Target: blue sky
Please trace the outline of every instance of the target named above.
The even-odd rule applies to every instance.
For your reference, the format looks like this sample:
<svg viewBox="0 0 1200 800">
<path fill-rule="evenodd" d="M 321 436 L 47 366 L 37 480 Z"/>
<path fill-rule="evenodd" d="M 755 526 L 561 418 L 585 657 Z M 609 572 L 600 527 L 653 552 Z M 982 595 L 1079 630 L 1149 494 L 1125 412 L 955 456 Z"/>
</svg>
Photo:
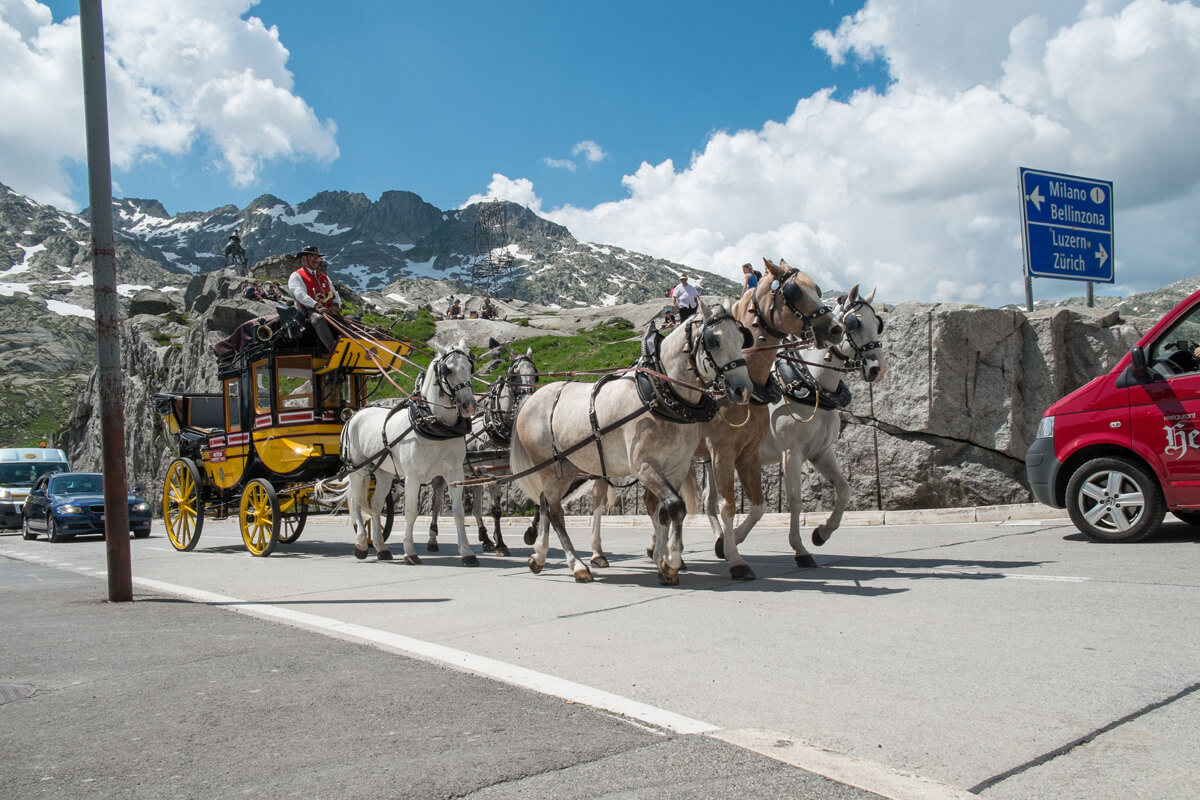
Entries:
<svg viewBox="0 0 1200 800">
<path fill-rule="evenodd" d="M 885 301 L 954 300 L 993 305 L 1024 301 L 1017 170 L 1022 166 L 1114 181 L 1116 283 L 1096 292 L 1127 295 L 1198 275 L 1200 178 L 1200 9 L 1194 0 L 1022 0 L 991 4 L 942 0 L 779 0 L 775 2 L 440 3 L 286 0 L 104 0 L 115 182 L 118 194 L 159 199 L 171 213 L 245 204 L 265 192 L 297 204 L 324 189 L 360 191 L 373 199 L 388 189 L 410 190 L 444 210 L 490 196 L 518 201 L 590 242 L 609 243 L 737 278 L 741 262 L 783 257 L 828 287 L 875 286 Z M 39 201 L 74 210 L 86 204 L 76 3 L 0 0 L 0 107 L 0 181 Z M 1078 282 L 1038 280 L 1038 299 L 1082 294 Z"/>
<path fill-rule="evenodd" d="M 160 199 L 170 212 L 210 209 L 229 202 L 242 206 L 265 191 L 297 203 L 326 188 L 359 191 L 374 199 L 387 189 L 409 189 L 441 208 L 453 208 L 488 186 L 494 172 L 533 179 L 546 205 L 590 205 L 627 196 L 620 179 L 643 161 L 686 163 L 713 130 L 757 128 L 767 119 L 785 119 L 799 97 L 836 84 L 841 94 L 887 77 L 882 63 L 854 64 L 835 69 L 809 39 L 817 29 L 833 27 L 862 3 L 843 0 L 744 3 L 736 12 L 725 2 L 634 2 L 619 0 L 589 5 L 552 1 L 438 3 L 353 0 L 337 7 L 317 0 L 262 0 L 247 13 L 278 29 L 295 82 L 294 89 L 321 118 L 336 122 L 339 157 L 328 165 L 282 162 L 270 165 L 251 186 L 231 186 L 226 174 L 203 169 L 207 153 L 202 143 L 183 158 L 146 163 L 115 176 L 126 194 Z M 78 13 L 77 2 L 49 2 L 57 22 Z M 573 150 L 581 142 L 595 142 L 605 156 L 596 162 Z M 72 173 L 78 187 L 87 186 L 81 169 Z M 546 160 L 574 163 L 575 169 L 549 165 Z"/>
</svg>

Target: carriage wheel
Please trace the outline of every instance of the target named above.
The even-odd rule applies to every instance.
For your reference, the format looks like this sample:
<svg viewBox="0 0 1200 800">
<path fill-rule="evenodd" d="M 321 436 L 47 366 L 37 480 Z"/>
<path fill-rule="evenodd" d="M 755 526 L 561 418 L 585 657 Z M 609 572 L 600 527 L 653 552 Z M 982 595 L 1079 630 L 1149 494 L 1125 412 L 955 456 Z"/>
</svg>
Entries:
<svg viewBox="0 0 1200 800">
<path fill-rule="evenodd" d="M 169 465 L 164 484 L 162 507 L 164 524 L 171 544 L 179 551 L 192 551 L 198 542 L 204 522 L 204 505 L 200 493 L 200 473 L 194 462 L 187 458 L 177 458 Z"/>
<path fill-rule="evenodd" d="M 303 503 L 298 503 L 299 511 L 297 514 L 291 514 L 283 516 L 282 520 L 283 524 L 283 529 L 278 538 L 279 542 L 287 544 L 295 542 L 300 536 L 306 524 L 308 513 L 307 505 Z"/>
<path fill-rule="evenodd" d="M 271 484 L 262 479 L 254 479 L 248 483 L 241 497 L 239 519 L 243 541 L 248 551 L 255 556 L 269 556 L 278 542 L 282 519 L 276 493 Z"/>
</svg>

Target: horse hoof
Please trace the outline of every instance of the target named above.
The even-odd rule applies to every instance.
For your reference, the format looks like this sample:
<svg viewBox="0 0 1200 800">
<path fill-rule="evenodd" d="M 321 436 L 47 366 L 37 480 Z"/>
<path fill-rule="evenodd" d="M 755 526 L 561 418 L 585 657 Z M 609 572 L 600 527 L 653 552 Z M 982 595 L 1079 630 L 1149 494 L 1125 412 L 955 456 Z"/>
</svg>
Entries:
<svg viewBox="0 0 1200 800">
<path fill-rule="evenodd" d="M 818 565 L 814 558 L 809 554 L 797 554 L 795 557 L 795 561 L 798 567 L 803 568 L 816 568 Z"/>
<path fill-rule="evenodd" d="M 654 551 L 652 547 L 646 547 L 646 554 L 653 562 L 654 558 Z"/>
<path fill-rule="evenodd" d="M 389 550 L 385 549 L 377 552 L 377 561 L 388 561 L 393 560 L 393 556 Z"/>
<path fill-rule="evenodd" d="M 679 570 L 682 571 L 687 571 L 688 569 L 686 562 L 681 561 L 681 564 Z"/>
<path fill-rule="evenodd" d="M 533 545 L 536 540 L 536 531 L 531 527 L 523 534 L 523 540 L 526 545 Z"/>
<path fill-rule="evenodd" d="M 590 561 L 591 565 L 598 568 L 606 568 L 610 566 L 610 565 L 607 559 L 601 556 L 594 556 Z"/>
<path fill-rule="evenodd" d="M 435 541 L 429 541 L 426 545 L 427 552 L 439 552 L 440 548 L 439 544 Z"/>
<path fill-rule="evenodd" d="M 356 547 L 354 550 L 354 555 L 357 559 L 362 560 L 366 559 L 368 556 L 368 549 L 361 549 L 361 550 Z"/>
<path fill-rule="evenodd" d="M 674 570 L 664 563 L 660 567 L 657 574 L 658 584 L 666 586 L 674 586 L 679 584 L 678 570 Z"/>
<path fill-rule="evenodd" d="M 543 568 L 543 564 L 539 563 L 535 558 L 531 557 L 528 561 L 528 566 L 531 571 L 535 574 L 539 574 Z"/>
<path fill-rule="evenodd" d="M 405 564 L 416 565 L 420 565 L 421 561 L 415 553 L 411 555 L 405 555 L 403 559 Z M 390 559 L 390 553 L 389 556 Z"/>
<path fill-rule="evenodd" d="M 509 550 L 506 545 L 502 544 L 498 544 L 495 550 L 496 554 L 503 557 L 509 557 L 511 554 Z"/>
<path fill-rule="evenodd" d="M 813 529 L 811 536 L 812 543 L 816 546 L 820 547 L 824 544 L 831 538 L 832 532 L 827 534 L 822 532 L 822 528 L 818 527 Z"/>
<path fill-rule="evenodd" d="M 714 551 L 717 558 L 724 560 L 725 556 L 723 537 L 715 540 Z"/>
<path fill-rule="evenodd" d="M 594 582 L 594 577 L 588 569 L 585 567 L 574 573 L 575 582 L 580 583 L 589 583 Z"/>
<path fill-rule="evenodd" d="M 462 557 L 462 565 L 469 567 L 477 567 L 480 563 L 476 555 L 467 555 Z"/>
<path fill-rule="evenodd" d="M 756 576 L 748 565 L 736 565 L 731 568 L 730 575 L 736 580 L 754 580 Z"/>
<path fill-rule="evenodd" d="M 485 552 L 491 553 L 496 551 L 496 546 L 489 540 L 485 540 L 481 539 L 481 549 Z"/>
</svg>

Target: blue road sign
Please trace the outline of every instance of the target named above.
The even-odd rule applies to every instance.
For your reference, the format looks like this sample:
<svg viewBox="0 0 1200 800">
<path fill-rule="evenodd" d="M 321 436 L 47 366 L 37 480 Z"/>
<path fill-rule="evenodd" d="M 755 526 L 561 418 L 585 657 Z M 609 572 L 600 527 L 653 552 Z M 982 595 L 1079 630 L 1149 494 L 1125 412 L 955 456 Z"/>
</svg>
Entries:
<svg viewBox="0 0 1200 800">
<path fill-rule="evenodd" d="M 1022 168 L 1018 171 L 1022 210 L 1022 225 L 1027 275 L 1107 283 L 1114 283 L 1112 182 Z"/>
</svg>

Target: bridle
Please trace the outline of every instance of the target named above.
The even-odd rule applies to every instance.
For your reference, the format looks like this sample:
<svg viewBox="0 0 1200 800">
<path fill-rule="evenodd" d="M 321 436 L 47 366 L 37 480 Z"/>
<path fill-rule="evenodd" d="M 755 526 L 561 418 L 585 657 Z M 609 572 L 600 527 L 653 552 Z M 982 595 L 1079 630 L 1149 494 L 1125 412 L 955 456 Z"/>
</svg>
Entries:
<svg viewBox="0 0 1200 800">
<path fill-rule="evenodd" d="M 800 339 L 807 341 L 815 341 L 814 321 L 831 313 L 831 309 L 822 303 L 812 314 L 805 314 L 797 303 L 804 301 L 804 292 L 802 287 L 791 279 L 800 272 L 792 267 L 780 278 L 775 278 L 770 285 L 771 295 L 771 304 L 766 315 L 758 304 L 757 292 L 752 293 L 752 305 L 758 320 L 758 324 L 771 336 L 782 341 L 789 335 L 776 329 L 767 322 L 774 319 L 777 299 L 781 297 L 784 305 L 792 314 L 804 323 L 804 329 Z M 821 293 L 820 288 L 814 284 L 818 298 Z"/>
<path fill-rule="evenodd" d="M 841 343 L 837 346 L 839 355 L 845 358 L 844 368 L 851 369 L 863 369 L 867 355 L 871 351 L 882 347 L 881 341 L 877 338 L 862 344 L 856 341 L 853 334 L 862 329 L 862 322 L 857 312 L 861 308 L 868 308 L 877 321 L 876 335 L 882 334 L 884 327 L 884 320 L 875 310 L 871 304 L 861 299 L 856 299 L 841 315 L 841 321 L 846 331 L 846 335 Z M 847 342 L 854 353 L 848 357 L 841 349 Z"/>
<path fill-rule="evenodd" d="M 739 323 L 734 316 L 722 306 L 708 318 L 700 320 L 694 315 L 686 324 L 686 331 L 690 364 L 693 372 L 706 383 L 711 383 L 715 391 L 722 391 L 725 374 L 733 370 L 747 365 L 746 359 L 742 357 L 735 358 L 723 365 L 718 364 L 712 353 L 720 344 L 714 329 L 716 325 L 727 320 L 734 321 L 742 335 L 743 348 L 752 347 L 753 339 L 750 331 Z M 700 325 L 699 336 L 695 334 L 694 330 L 696 324 Z M 705 376 L 703 367 L 707 367 L 711 377 Z"/>
<path fill-rule="evenodd" d="M 434 361 L 432 366 L 434 375 L 435 383 L 449 398 L 453 399 L 459 391 L 465 388 L 470 389 L 472 385 L 471 380 L 475 365 L 475 357 L 469 352 L 455 347 L 443 353 Z M 469 366 L 466 378 L 462 382 L 452 385 L 450 371 L 447 366 L 450 357 L 456 355 L 467 359 Z"/>
<path fill-rule="evenodd" d="M 520 354 L 513 359 L 503 379 L 505 384 L 512 387 L 514 405 L 521 397 L 531 395 L 537 390 L 538 372 L 532 357 L 527 354 Z M 524 363 L 528 363 L 533 370 L 533 376 L 525 375 L 519 372 L 518 367 Z"/>
</svg>

